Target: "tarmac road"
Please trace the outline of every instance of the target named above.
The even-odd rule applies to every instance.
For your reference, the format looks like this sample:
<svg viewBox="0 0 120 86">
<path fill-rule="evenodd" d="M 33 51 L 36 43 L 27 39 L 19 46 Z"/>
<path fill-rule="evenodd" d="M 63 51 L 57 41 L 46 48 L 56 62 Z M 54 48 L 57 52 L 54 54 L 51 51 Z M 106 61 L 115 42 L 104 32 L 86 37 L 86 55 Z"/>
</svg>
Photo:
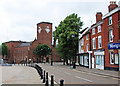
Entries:
<svg viewBox="0 0 120 86">
<path fill-rule="evenodd" d="M 55 81 L 58 83 L 60 83 L 61 78 L 62 79 L 66 82 L 63 83 L 68 84 L 118 84 L 118 78 L 111 77 L 102 75 L 94 74 L 87 72 L 89 73 L 81 71 L 80 71 L 73 69 L 68 68 L 70 67 L 60 66 L 58 65 L 57 67 L 55 64 L 52 66 L 49 65 L 51 64 L 40 64 L 38 65 L 42 66 L 42 68 L 46 70 L 46 72 L 47 70 L 49 74 L 49 78 L 52 74 L 53 75 L 55 76 Z"/>
</svg>

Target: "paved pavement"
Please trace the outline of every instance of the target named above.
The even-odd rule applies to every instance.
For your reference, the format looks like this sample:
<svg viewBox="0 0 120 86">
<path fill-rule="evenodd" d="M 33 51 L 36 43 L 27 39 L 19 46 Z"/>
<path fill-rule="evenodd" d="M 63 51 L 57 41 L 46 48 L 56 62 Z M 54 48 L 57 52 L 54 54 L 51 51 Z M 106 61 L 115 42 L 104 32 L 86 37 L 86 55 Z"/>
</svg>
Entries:
<svg viewBox="0 0 120 86">
<path fill-rule="evenodd" d="M 63 83 L 68 84 L 118 84 L 118 80 L 120 79 L 116 78 L 118 77 L 118 72 L 114 71 L 100 70 L 93 69 L 89 69 L 81 67 L 77 67 L 76 69 L 70 69 L 70 66 L 66 66 L 61 63 L 54 63 L 54 65 L 53 66 L 49 66 L 51 65 L 47 63 L 45 64 L 40 64 L 42 63 L 38 64 L 43 67 L 42 68 L 49 72 L 49 76 L 52 75 L 56 76 L 55 77 L 55 79 L 56 83 L 60 83 L 61 78 L 62 79 L 66 81 Z M 113 75 L 113 76 L 109 76 L 109 75 Z M 115 77 L 113 77 L 114 75 Z"/>
<path fill-rule="evenodd" d="M 37 69 L 31 68 L 33 67 L 23 66 L 16 66 L 18 65 L 14 66 L 15 65 L 11 66 L 0 66 L 0 67 L 2 70 L 2 84 L 42 84 L 42 83 L 38 74 L 36 70 Z"/>
</svg>

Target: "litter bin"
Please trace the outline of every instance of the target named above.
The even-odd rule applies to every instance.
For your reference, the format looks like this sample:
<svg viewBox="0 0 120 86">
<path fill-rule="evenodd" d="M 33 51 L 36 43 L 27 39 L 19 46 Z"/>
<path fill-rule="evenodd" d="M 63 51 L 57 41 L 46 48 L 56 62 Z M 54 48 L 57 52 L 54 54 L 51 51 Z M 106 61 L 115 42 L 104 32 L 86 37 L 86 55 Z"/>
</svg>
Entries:
<svg viewBox="0 0 120 86">
<path fill-rule="evenodd" d="M 69 69 L 73 69 L 73 65 L 69 67 L 71 68 Z"/>
</svg>

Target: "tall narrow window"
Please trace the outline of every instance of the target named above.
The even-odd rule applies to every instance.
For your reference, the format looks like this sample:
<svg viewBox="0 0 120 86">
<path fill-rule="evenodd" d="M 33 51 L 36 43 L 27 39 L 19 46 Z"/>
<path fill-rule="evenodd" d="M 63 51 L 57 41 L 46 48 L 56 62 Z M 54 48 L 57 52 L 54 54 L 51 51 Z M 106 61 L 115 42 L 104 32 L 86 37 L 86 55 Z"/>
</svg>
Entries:
<svg viewBox="0 0 120 86">
<path fill-rule="evenodd" d="M 98 29 L 98 33 L 102 32 L 101 31 L 101 26 L 99 24 Z"/>
<path fill-rule="evenodd" d="M 93 37 L 93 49 L 97 48 L 96 47 L 95 37 L 94 39 Z"/>
<path fill-rule="evenodd" d="M 109 19 L 109 25 L 112 25 L 112 16 L 110 16 Z"/>
<path fill-rule="evenodd" d="M 114 64 L 113 53 L 114 52 L 110 52 L 110 64 Z"/>
<path fill-rule="evenodd" d="M 81 45 L 85 44 L 83 43 L 83 39 L 82 37 L 81 44 Z"/>
<path fill-rule="evenodd" d="M 118 64 L 119 62 L 118 58 L 119 60 L 118 55 L 118 54 L 113 55 L 115 56 L 115 64 Z"/>
<path fill-rule="evenodd" d="M 113 42 L 113 31 L 112 28 L 109 32 L 109 42 Z"/>
<path fill-rule="evenodd" d="M 95 28 L 93 28 L 92 31 L 92 35 L 96 34 L 95 33 Z"/>
<path fill-rule="evenodd" d="M 86 36 L 86 40 L 88 40 L 88 33 Z"/>
<path fill-rule="evenodd" d="M 102 45 L 101 36 L 98 36 L 98 48 L 102 48 Z"/>
<path fill-rule="evenodd" d="M 86 50 L 89 51 L 89 45 L 87 43 L 86 48 Z"/>
</svg>

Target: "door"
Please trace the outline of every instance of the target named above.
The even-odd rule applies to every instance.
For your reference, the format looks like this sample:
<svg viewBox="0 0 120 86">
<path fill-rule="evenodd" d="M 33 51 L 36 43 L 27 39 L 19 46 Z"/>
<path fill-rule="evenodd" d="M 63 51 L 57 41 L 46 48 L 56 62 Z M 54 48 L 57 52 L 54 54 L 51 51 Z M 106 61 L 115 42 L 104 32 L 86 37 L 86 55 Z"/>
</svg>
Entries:
<svg viewBox="0 0 120 86">
<path fill-rule="evenodd" d="M 104 70 L 104 56 L 103 55 L 101 56 L 102 55 L 97 55 L 96 58 L 96 67 L 97 69 L 101 69 Z"/>
<path fill-rule="evenodd" d="M 92 68 L 94 68 L 94 57 L 92 57 Z"/>
</svg>

